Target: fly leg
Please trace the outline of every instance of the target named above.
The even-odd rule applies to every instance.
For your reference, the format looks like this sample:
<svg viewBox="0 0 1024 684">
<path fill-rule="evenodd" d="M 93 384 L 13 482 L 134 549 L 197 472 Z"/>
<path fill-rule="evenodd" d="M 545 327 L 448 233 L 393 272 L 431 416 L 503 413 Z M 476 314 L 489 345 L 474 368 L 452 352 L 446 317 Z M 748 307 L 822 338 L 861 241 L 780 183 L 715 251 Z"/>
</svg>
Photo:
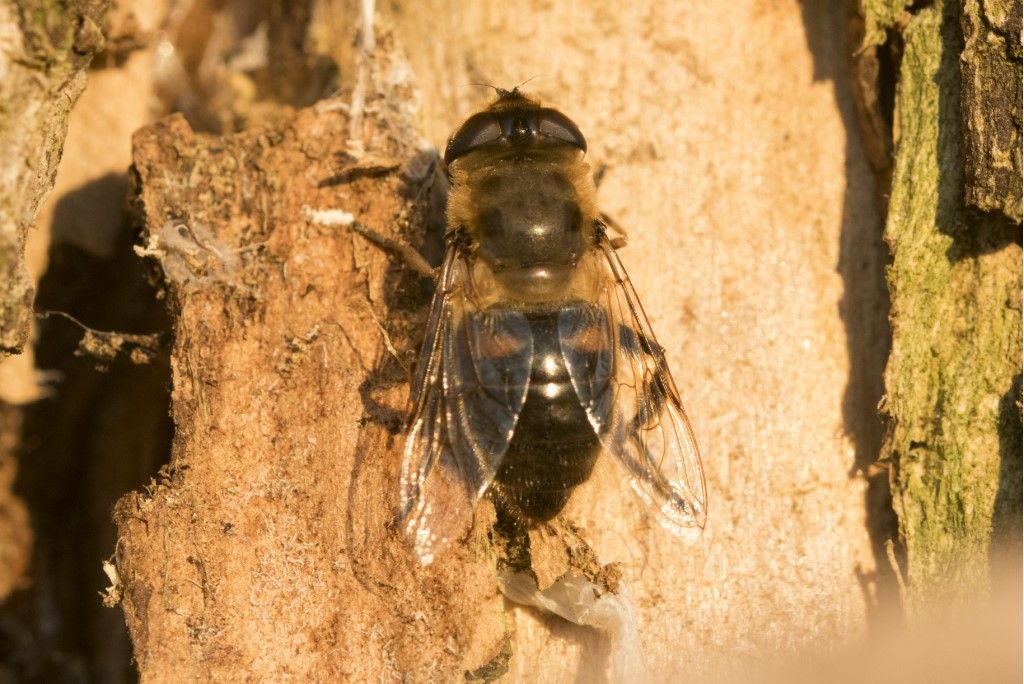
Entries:
<svg viewBox="0 0 1024 684">
<path fill-rule="evenodd" d="M 353 221 L 350 225 L 351 229 L 376 246 L 388 252 L 399 259 L 408 268 L 424 278 L 432 280 L 436 280 L 438 270 L 431 266 L 423 256 L 414 248 L 408 244 L 386 236 L 366 226 L 358 221 Z"/>
<path fill-rule="evenodd" d="M 427 219 L 427 232 L 439 235 L 444 233 L 444 209 L 448 186 L 447 178 L 438 165 L 436 151 L 430 158 L 429 168 L 423 172 L 423 179 L 416 191 L 413 203 L 417 205 L 425 201 L 429 208 Z M 409 244 L 391 238 L 380 233 L 357 220 L 352 220 L 347 226 L 371 243 L 400 260 L 404 266 L 426 279 L 436 281 L 440 269 L 432 266 L 426 257 Z M 432 245 L 428 242 L 426 248 L 429 257 Z"/>
</svg>

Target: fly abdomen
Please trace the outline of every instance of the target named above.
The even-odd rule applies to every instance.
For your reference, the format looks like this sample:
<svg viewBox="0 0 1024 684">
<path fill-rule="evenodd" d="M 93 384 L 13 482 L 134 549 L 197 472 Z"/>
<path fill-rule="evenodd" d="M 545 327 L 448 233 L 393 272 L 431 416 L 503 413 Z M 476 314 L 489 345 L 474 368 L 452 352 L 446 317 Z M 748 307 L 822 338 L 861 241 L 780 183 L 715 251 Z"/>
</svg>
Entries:
<svg viewBox="0 0 1024 684">
<path fill-rule="evenodd" d="M 564 507 L 573 489 L 589 478 L 600 450 L 600 444 L 573 386 L 561 352 L 558 334 L 558 310 L 526 314 L 532 332 L 534 349 L 529 388 L 515 431 L 496 479 L 499 500 L 509 511 L 537 521 L 548 521 Z"/>
</svg>

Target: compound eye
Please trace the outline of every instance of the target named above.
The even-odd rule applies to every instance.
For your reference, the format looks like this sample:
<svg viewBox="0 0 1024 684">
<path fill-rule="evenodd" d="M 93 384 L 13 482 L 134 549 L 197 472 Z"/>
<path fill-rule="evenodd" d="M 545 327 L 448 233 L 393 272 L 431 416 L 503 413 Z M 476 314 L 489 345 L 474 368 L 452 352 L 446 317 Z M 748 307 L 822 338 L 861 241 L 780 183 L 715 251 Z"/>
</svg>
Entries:
<svg viewBox="0 0 1024 684">
<path fill-rule="evenodd" d="M 444 159 L 447 164 L 481 146 L 495 142 L 501 138 L 503 134 L 502 128 L 494 116 L 489 113 L 479 113 L 469 118 L 449 141 L 446 148 Z"/>
<path fill-rule="evenodd" d="M 586 140 L 576 125 L 567 117 L 559 111 L 552 109 L 541 109 L 538 114 L 538 133 L 565 142 L 576 147 L 585 152 L 587 148 Z"/>
</svg>

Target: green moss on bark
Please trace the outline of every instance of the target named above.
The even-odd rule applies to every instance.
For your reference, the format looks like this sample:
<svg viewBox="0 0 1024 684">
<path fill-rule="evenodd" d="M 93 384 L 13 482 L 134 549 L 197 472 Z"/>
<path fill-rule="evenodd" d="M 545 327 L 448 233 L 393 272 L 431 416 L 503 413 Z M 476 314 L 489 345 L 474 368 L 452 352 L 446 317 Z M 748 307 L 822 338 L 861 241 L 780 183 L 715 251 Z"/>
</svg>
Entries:
<svg viewBox="0 0 1024 684">
<path fill-rule="evenodd" d="M 893 183 L 885 235 L 894 257 L 888 274 L 892 303 L 893 346 L 886 374 L 886 409 L 892 420 L 883 453 L 892 459 L 894 502 L 906 548 L 912 613 L 939 599 L 962 597 L 986 591 L 989 583 L 989 555 L 1002 459 L 1013 458 L 1000 434 L 1001 408 L 1021 365 L 1020 245 L 992 238 L 986 220 L 965 212 L 962 204 L 964 181 L 961 126 L 958 15 L 938 1 L 912 16 L 903 29 L 904 51 L 900 71 L 895 121 L 896 153 Z"/>
<path fill-rule="evenodd" d="M 902 15 L 905 7 L 909 4 L 909 0 L 859 0 L 860 13 L 864 20 L 864 33 L 861 45 L 865 47 L 881 45 L 886 41 L 886 31 L 897 23 Z"/>
</svg>

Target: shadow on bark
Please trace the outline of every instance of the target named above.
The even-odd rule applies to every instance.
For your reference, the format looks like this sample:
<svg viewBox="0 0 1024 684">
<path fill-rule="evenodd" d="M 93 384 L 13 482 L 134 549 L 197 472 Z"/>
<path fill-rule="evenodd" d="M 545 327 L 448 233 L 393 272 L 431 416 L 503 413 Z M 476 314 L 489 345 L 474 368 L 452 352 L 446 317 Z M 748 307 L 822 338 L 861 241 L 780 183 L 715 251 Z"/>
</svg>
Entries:
<svg viewBox="0 0 1024 684">
<path fill-rule="evenodd" d="M 110 515 L 114 502 L 126 492 L 144 486 L 167 460 L 172 430 L 168 414 L 170 382 L 169 356 L 166 351 L 151 363 L 136 365 L 122 354 L 109 361 L 78 353 L 84 328 L 60 315 L 40 319 L 35 351 L 38 368 L 51 374 L 51 395 L 24 409 L 16 491 L 28 504 L 37 542 L 33 551 L 32 585 L 13 595 L 1 609 L 0 640 L 11 648 L 0 648 L 0 657 L 22 681 L 134 681 L 137 675 L 130 661 L 131 649 L 122 612 L 103 607 L 99 594 L 109 584 L 100 564 L 114 552 L 115 531 Z M 128 184 L 123 175 L 109 174 L 66 195 L 55 207 L 49 267 L 39 285 L 36 307 L 39 312 L 62 311 L 93 330 L 132 333 L 160 332 L 169 328 L 166 313 L 132 248 L 135 233 L 125 211 L 110 212 L 110 198 L 122 207 Z M 106 213 L 114 213 L 119 224 L 92 226 L 94 234 L 108 233 L 111 256 L 106 259 L 65 242 L 69 232 Z"/>
<path fill-rule="evenodd" d="M 409 386 L 413 379 L 425 331 L 426 317 L 434 291 L 434 283 L 419 276 L 394 256 L 384 277 L 383 305 L 389 315 L 387 322 L 379 322 L 383 335 L 388 327 L 398 330 L 400 339 L 408 340 L 407 346 L 391 349 L 376 360 L 372 367 L 363 367 L 366 377 L 359 385 L 359 395 L 364 411 L 363 420 L 374 423 L 391 435 L 399 454 L 404 446 L 407 407 L 398 410 L 393 403 L 380 396 Z M 403 198 L 424 209 L 424 216 L 412 222 L 423 227 L 423 235 L 412 235 L 406 229 L 398 239 L 407 240 L 436 269 L 442 261 L 445 220 L 446 183 L 439 173 L 431 173 L 426 181 L 409 182 L 405 178 L 399 193 Z M 359 525 L 357 521 L 359 490 L 366 485 L 367 458 L 380 458 L 380 454 L 359 451 L 354 460 L 347 497 L 346 516 L 347 547 L 351 558 L 359 558 L 363 552 L 357 532 Z M 372 579 L 368 573 L 356 571 L 356 579 L 368 590 L 374 591 Z M 381 226 L 382 232 L 390 232 L 394 226 Z M 435 156 L 435 151 L 426 151 L 426 157 Z M 398 524 L 398 515 L 388 524 Z M 397 481 L 392 484 L 397 492 L 399 485 Z"/>
<path fill-rule="evenodd" d="M 869 622 L 873 625 L 887 624 L 898 608 L 898 590 L 885 549 L 886 542 L 898 540 L 897 521 L 893 508 L 887 468 L 878 464 L 884 429 L 877 408 L 884 394 L 883 375 L 892 339 L 888 323 L 889 299 L 885 279 L 888 252 L 882 239 L 885 211 L 878 194 L 854 100 L 851 79 L 851 43 L 848 32 L 849 10 L 844 4 L 808 1 L 800 4 L 808 46 L 814 58 L 814 79 L 831 81 L 846 134 L 846 190 L 844 198 L 837 270 L 843 279 L 844 293 L 839 307 L 845 330 L 850 371 L 843 402 L 844 427 L 854 446 L 855 454 L 850 476 L 864 476 L 868 484 L 865 496 L 867 527 L 872 543 L 876 569 L 873 573 L 854 568 L 865 594 Z M 884 68 L 879 78 L 882 124 L 891 127 L 891 110 L 883 111 L 888 102 Z M 886 154 L 884 139 L 879 154 Z M 874 172 L 885 175 L 880 168 Z"/>
</svg>

